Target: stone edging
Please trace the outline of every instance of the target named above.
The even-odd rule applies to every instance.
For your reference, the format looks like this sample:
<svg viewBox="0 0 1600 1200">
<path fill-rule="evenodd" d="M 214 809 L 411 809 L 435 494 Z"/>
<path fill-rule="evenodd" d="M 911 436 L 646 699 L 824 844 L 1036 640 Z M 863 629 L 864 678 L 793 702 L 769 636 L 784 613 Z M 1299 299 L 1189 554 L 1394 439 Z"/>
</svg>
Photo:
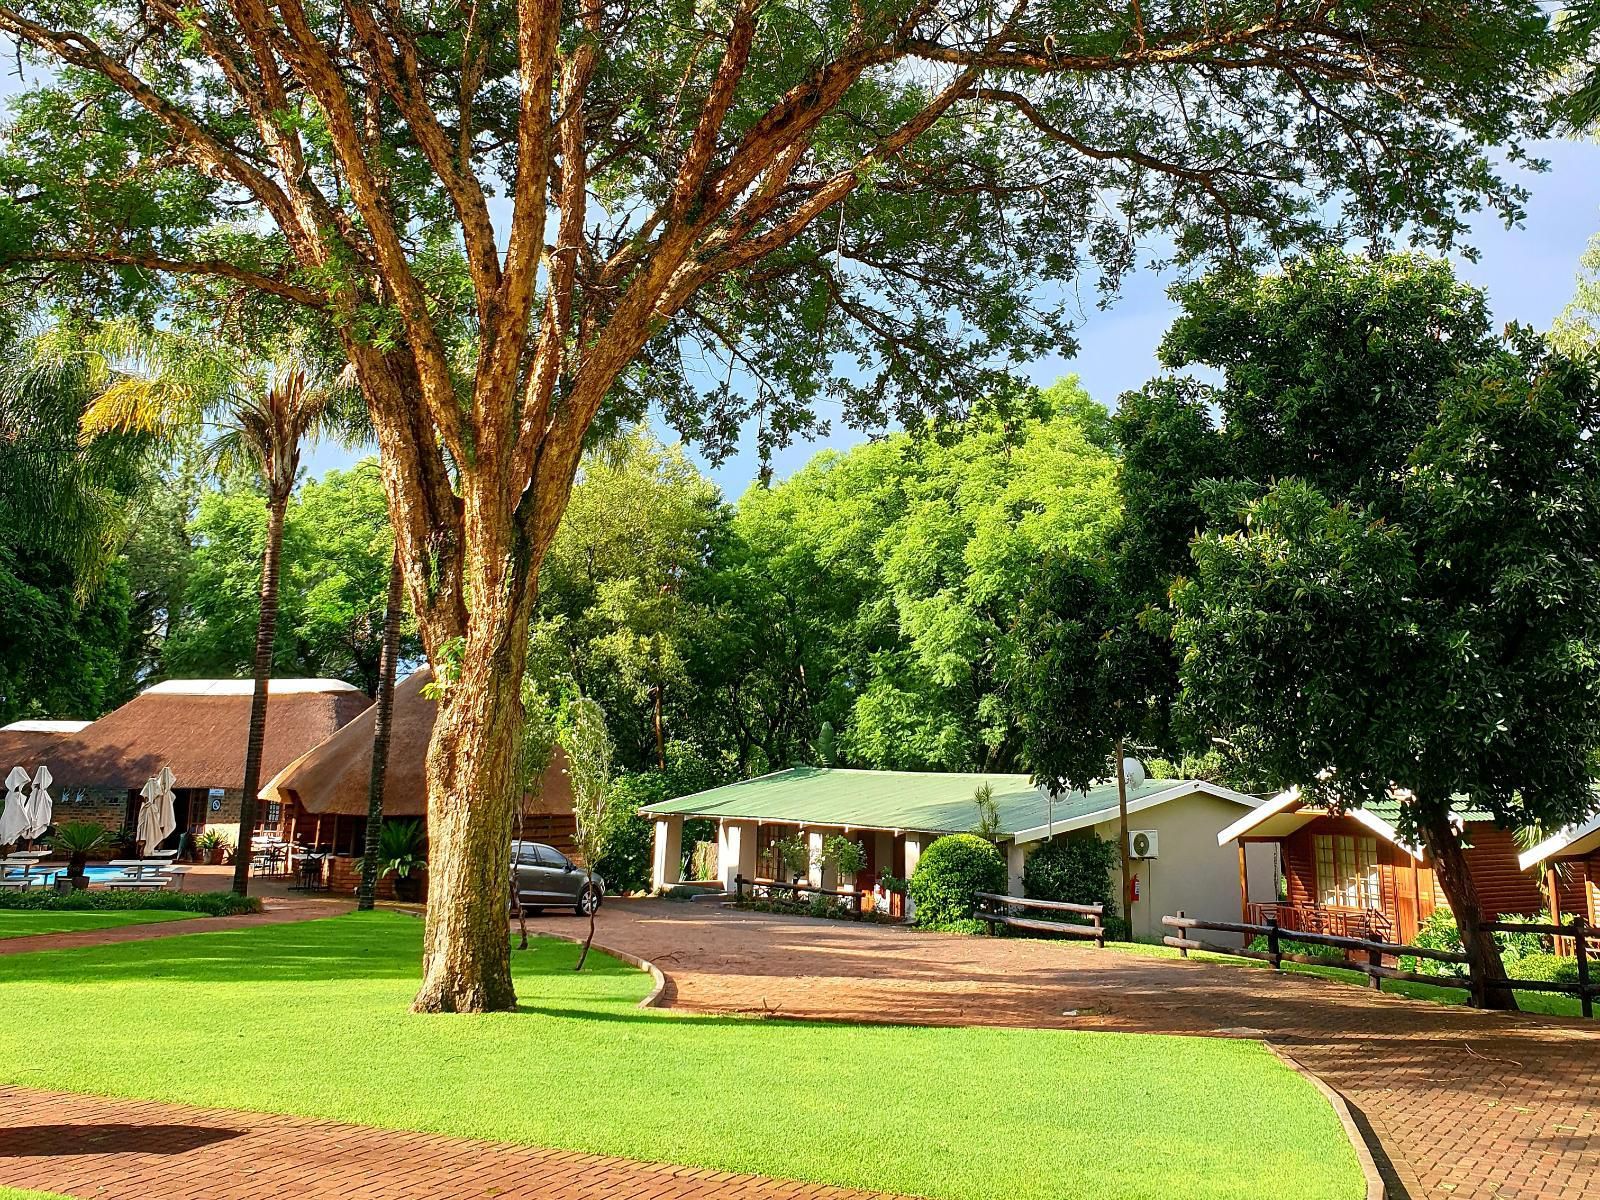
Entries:
<svg viewBox="0 0 1600 1200">
<path fill-rule="evenodd" d="M 658 1006 L 667 986 L 666 976 L 654 963 L 625 951 L 618 950 L 595 942 L 590 947 L 591 951 L 606 954 L 638 969 L 648 972 L 652 977 L 654 985 L 650 993 L 639 1002 L 638 1008 L 652 1008 Z M 585 939 L 560 933 L 541 931 L 529 935 L 566 941 L 580 946 Z M 1382 1200 L 1381 1196 L 1368 1200 Z"/>
<path fill-rule="evenodd" d="M 1365 1180 L 1365 1200 L 1386 1200 L 1386 1188 L 1370 1149 L 1343 1096 L 1317 1075 L 1276 1045 L 1263 1041 L 1263 1045 L 1287 1066 L 1309 1080 L 1330 1104 L 1338 1118 L 1355 1153 Z"/>
</svg>

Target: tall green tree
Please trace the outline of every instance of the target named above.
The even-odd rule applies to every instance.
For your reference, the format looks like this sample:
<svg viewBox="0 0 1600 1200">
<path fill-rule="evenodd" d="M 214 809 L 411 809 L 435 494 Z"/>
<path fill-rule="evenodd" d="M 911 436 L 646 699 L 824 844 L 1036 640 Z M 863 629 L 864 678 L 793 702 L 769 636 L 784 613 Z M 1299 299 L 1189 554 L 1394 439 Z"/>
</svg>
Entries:
<svg viewBox="0 0 1600 1200">
<path fill-rule="evenodd" d="M 252 661 L 253 693 L 248 729 L 233 889 L 240 896 L 248 893 L 252 835 L 258 795 L 276 629 L 280 565 L 286 508 L 296 481 L 303 441 L 323 423 L 338 385 L 312 362 L 291 353 L 271 362 L 254 362 L 227 351 L 216 351 L 178 335 L 113 328 L 103 331 L 97 349 L 108 380 L 83 413 L 80 425 L 85 436 L 138 434 L 169 439 L 182 430 L 210 423 L 220 431 L 209 448 L 221 474 L 246 466 L 256 473 L 266 497 L 267 525 L 262 549 L 255 643 Z"/>
<path fill-rule="evenodd" d="M 1225 367 L 1225 382 L 1215 394 L 1237 474 L 1202 487 L 1208 523 L 1193 547 L 1193 571 L 1174 588 L 1186 712 L 1197 727 L 1213 732 L 1267 786 L 1296 785 L 1338 807 L 1357 807 L 1393 792 L 1401 797 L 1401 832 L 1427 848 L 1490 1004 L 1513 1006 L 1493 938 L 1477 929 L 1485 915 L 1451 815 L 1453 799 L 1465 794 L 1507 827 L 1565 823 L 1593 810 L 1589 766 L 1600 739 L 1600 695 L 1593 686 L 1600 653 L 1600 412 L 1592 359 L 1568 360 L 1523 330 L 1503 345 L 1491 336 L 1482 296 L 1455 282 L 1443 264 L 1399 256 L 1371 263 L 1327 255 L 1263 280 L 1213 279 L 1187 295 L 1200 319 L 1174 328 L 1188 358 Z M 1328 412 L 1342 413 L 1345 435 L 1335 440 L 1326 425 Z"/>
<path fill-rule="evenodd" d="M 1153 236 L 1183 265 L 1219 256 L 1261 260 L 1297 245 L 1398 233 L 1452 245 L 1469 206 L 1519 216 L 1522 197 L 1485 156 L 1489 145 L 1516 161 L 1547 118 L 1533 93 L 1558 57 L 1536 0 L 1490 0 L 1439 11 L 1404 0 L 1214 4 L 1177 0 L 1121 7 L 1071 0 L 773 6 L 746 0 L 640 6 L 517 3 L 392 5 L 210 0 L 197 4 L 15 0 L 0 6 L 0 29 L 59 70 L 19 99 L 6 141 L 0 261 L 87 304 L 159 307 L 166 280 L 203 277 L 325 314 L 343 343 L 374 419 L 410 601 L 432 661 L 459 642 L 463 674 L 441 705 L 429 758 L 431 862 L 422 1010 L 506 1009 L 513 1004 L 502 872 L 521 677 L 539 570 L 560 523 L 589 432 L 659 403 L 682 431 L 723 451 L 743 420 L 758 415 L 765 444 L 817 427 L 812 402 L 831 397 L 857 422 L 949 413 L 1001 385 L 1009 364 L 1068 341 L 1066 311 L 1035 298 L 1087 273 L 1109 292 Z M 703 363 L 723 382 L 700 386 Z"/>
</svg>

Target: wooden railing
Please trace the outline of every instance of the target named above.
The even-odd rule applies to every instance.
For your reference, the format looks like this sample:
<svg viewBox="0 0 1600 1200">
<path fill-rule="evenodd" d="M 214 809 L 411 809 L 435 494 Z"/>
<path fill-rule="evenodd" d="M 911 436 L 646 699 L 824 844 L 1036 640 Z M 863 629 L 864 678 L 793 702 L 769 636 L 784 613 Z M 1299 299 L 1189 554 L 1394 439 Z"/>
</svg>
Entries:
<svg viewBox="0 0 1600 1200">
<path fill-rule="evenodd" d="M 1366 937 L 1374 933 L 1387 940 L 1392 936 L 1393 926 L 1388 914 L 1376 909 L 1337 908 L 1313 905 L 1295 905 L 1273 902 L 1268 903 L 1248 902 L 1246 906 L 1245 923 L 1264 925 L 1270 920 L 1275 920 L 1281 930 L 1325 934 L 1348 937 Z"/>
<path fill-rule="evenodd" d="M 1178 948 L 1185 959 L 1190 949 L 1267 961 L 1276 971 L 1287 961 L 1320 966 L 1336 965 L 1367 973 L 1371 987 L 1378 989 L 1383 978 L 1451 987 L 1451 977 L 1422 974 L 1384 965 L 1383 958 L 1411 957 L 1472 967 L 1466 953 L 1390 942 L 1373 933 L 1362 939 L 1280 927 L 1274 918 L 1261 923 L 1203 921 L 1180 914 L 1162 917 L 1162 924 L 1182 932 L 1162 938 L 1164 944 Z M 1485 932 L 1521 932 L 1573 940 L 1578 982 L 1568 983 L 1515 979 L 1487 981 L 1473 975 L 1463 980 L 1472 1006 L 1483 1007 L 1485 990 L 1519 990 L 1563 993 L 1578 996 L 1584 1017 L 1593 1016 L 1593 1000 L 1600 995 L 1600 985 L 1592 980 L 1589 961 L 1596 932 L 1581 917 L 1564 926 L 1511 922 L 1488 922 L 1480 925 Z M 1266 950 L 1225 946 L 1192 936 L 1197 931 L 1227 932 L 1266 939 Z M 1339 949 L 1354 957 L 1342 964 L 1333 964 L 1325 957 L 1285 951 L 1281 946 L 1285 939 Z"/>
<path fill-rule="evenodd" d="M 1031 899 L 987 893 L 977 893 L 979 905 L 973 917 L 991 924 L 1060 936 L 1093 939 L 1099 948 L 1104 949 L 1103 906 Z M 1062 912 L 1090 917 L 1090 924 L 1016 916 L 1010 909 L 1035 909 L 1047 912 Z"/>
<path fill-rule="evenodd" d="M 746 898 L 744 889 L 749 888 L 752 900 L 760 890 L 770 897 L 777 893 L 787 892 L 797 901 L 802 894 L 830 896 L 850 901 L 857 913 L 862 912 L 862 892 L 854 889 L 827 889 L 796 883 L 785 883 L 781 881 L 757 878 L 751 879 L 735 875 L 736 900 L 742 901 Z"/>
</svg>

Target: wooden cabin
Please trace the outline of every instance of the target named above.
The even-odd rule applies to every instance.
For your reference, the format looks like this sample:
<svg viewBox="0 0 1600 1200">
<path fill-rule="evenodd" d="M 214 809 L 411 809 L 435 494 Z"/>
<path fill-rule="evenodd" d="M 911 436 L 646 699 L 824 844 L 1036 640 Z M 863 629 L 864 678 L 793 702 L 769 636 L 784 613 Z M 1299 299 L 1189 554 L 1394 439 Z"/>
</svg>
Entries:
<svg viewBox="0 0 1600 1200">
<path fill-rule="evenodd" d="M 1557 923 L 1565 923 L 1575 917 L 1582 917 L 1592 926 L 1600 927 L 1600 812 L 1586 820 L 1569 826 L 1519 856 L 1519 864 L 1527 871 L 1544 870 L 1547 890 L 1556 898 L 1551 911 Z"/>
<path fill-rule="evenodd" d="M 1255 925 L 1275 917 L 1281 929 L 1360 937 L 1375 933 L 1390 941 L 1410 942 L 1433 911 L 1449 905 L 1425 851 L 1402 840 L 1396 829 L 1400 802 L 1390 799 L 1340 814 L 1318 806 L 1291 788 L 1218 833 L 1218 844 L 1237 842 L 1242 863 L 1246 846 L 1269 844 L 1276 849 L 1278 878 L 1274 895 L 1253 893 L 1243 871 L 1240 878 L 1242 920 Z M 1534 915 L 1546 906 L 1536 878 L 1522 868 L 1513 833 L 1495 826 L 1490 814 L 1463 804 L 1455 811 L 1465 834 L 1467 862 L 1487 914 Z"/>
</svg>

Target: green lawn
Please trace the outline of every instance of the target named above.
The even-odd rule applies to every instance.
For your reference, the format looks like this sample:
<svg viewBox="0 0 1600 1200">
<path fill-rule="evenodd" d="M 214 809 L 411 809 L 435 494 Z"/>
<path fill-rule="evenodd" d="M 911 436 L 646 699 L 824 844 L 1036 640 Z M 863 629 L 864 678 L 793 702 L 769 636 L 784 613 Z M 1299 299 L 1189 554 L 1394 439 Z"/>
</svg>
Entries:
<svg viewBox="0 0 1600 1200">
<path fill-rule="evenodd" d="M 22 1189 L 11 1188 L 0 1184 L 0 1200 L 71 1200 L 69 1198 L 57 1193 L 51 1193 Z"/>
<path fill-rule="evenodd" d="M 1268 1194 L 1352 1200 L 1362 1195 L 1362 1177 L 1335 1115 L 1311 1085 L 1254 1042 L 1055 1031 L 864 1026 L 685 1015 L 637 1009 L 650 977 L 602 955 L 574 976 L 575 946 L 545 939 L 515 959 L 523 1005 L 514 1015 L 419 1017 L 405 1011 L 415 987 L 422 924 L 405 916 L 380 912 L 310 922 L 9 957 L 4 963 L 0 993 L 7 1011 L 49 1013 L 49 1020 L 0 1022 L 0 1077 L 5 1083 L 278 1112 L 529 1143 L 958 1200 L 1028 1200 L 1257 1197 Z"/>
<path fill-rule="evenodd" d="M 194 913 L 154 910 L 106 911 L 86 911 L 20 910 L 0 909 L 0 940 L 38 934 L 69 932 L 192 918 Z"/>
<path fill-rule="evenodd" d="M 1467 988 L 1399 980 L 1381 980 L 1381 992 L 1443 1004 L 1464 1005 L 1469 1001 Z M 1582 1013 L 1577 996 L 1519 990 L 1515 992 L 1519 1007 L 1526 1013 L 1577 1017 Z M 1369 988 L 1368 976 L 1364 972 L 1337 966 L 1285 962 L 1282 969 L 1288 973 L 1310 975 L 1340 983 Z M 1108 943 L 1106 948 L 1154 957 L 1177 958 L 1180 952 L 1175 948 L 1151 943 Z M 1191 950 L 1189 958 L 1228 965 L 1270 969 L 1270 964 L 1260 960 Z M 1508 974 L 1515 974 L 1514 969 L 1508 969 Z"/>
</svg>

